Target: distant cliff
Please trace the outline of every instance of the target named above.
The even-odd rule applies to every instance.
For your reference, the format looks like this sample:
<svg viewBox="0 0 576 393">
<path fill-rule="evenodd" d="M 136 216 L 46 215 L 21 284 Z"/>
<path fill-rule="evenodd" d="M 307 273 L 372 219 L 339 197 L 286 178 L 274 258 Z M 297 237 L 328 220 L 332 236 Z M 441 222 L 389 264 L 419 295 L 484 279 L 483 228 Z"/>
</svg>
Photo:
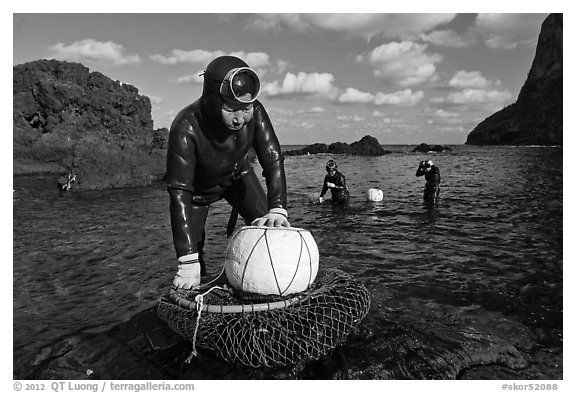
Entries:
<svg viewBox="0 0 576 393">
<path fill-rule="evenodd" d="M 550 14 L 542 24 L 535 55 L 531 69 L 515 103 L 491 115 L 474 128 L 468 136 L 466 144 L 473 145 L 562 145 L 563 141 L 563 14 Z"/>
<path fill-rule="evenodd" d="M 66 172 L 75 174 L 77 181 L 76 187 L 83 189 L 146 185 L 163 175 L 165 155 L 163 135 L 168 133 L 166 129 L 154 130 L 151 115 L 151 104 L 148 97 L 140 95 L 136 87 L 113 80 L 98 72 L 91 72 L 83 64 L 49 60 L 38 60 L 13 67 L 13 156 L 15 173 L 24 173 L 38 171 Z"/>
</svg>

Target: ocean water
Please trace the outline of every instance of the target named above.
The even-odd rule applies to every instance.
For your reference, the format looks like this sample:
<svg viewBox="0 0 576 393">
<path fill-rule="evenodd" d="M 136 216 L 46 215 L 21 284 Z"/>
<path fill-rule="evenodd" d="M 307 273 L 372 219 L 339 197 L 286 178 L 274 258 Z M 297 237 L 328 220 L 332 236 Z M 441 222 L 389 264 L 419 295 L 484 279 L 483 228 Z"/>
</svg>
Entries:
<svg viewBox="0 0 576 393">
<path fill-rule="evenodd" d="M 318 245 L 321 265 L 336 267 L 352 274 L 372 289 L 389 288 L 403 296 L 449 307 L 493 311 L 514 319 L 535 333 L 540 347 L 553 351 L 562 347 L 563 271 L 563 175 L 561 147 L 488 147 L 454 146 L 451 152 L 431 154 L 411 153 L 411 146 L 385 146 L 394 153 L 378 157 L 320 155 L 285 157 L 291 225 L 310 230 Z M 59 193 L 55 186 L 56 175 L 13 177 L 13 351 L 15 376 L 28 366 L 27 362 L 44 348 L 65 337 L 81 331 L 104 331 L 152 305 L 170 288 L 176 265 L 169 220 L 168 197 L 164 184 L 141 188 Z M 350 207 L 343 209 L 308 203 L 308 195 L 321 189 L 325 163 L 330 157 L 336 160 L 340 170 L 346 177 L 351 196 Z M 207 220 L 207 246 L 208 273 L 214 275 L 221 272 L 226 241 L 226 224 L 231 208 L 224 202 L 216 202 Z M 424 179 L 415 177 L 418 161 L 431 158 L 441 170 L 442 179 L 440 199 L 436 208 L 425 208 L 422 203 Z M 366 193 L 369 188 L 381 188 L 384 194 L 383 202 L 367 202 Z"/>
</svg>

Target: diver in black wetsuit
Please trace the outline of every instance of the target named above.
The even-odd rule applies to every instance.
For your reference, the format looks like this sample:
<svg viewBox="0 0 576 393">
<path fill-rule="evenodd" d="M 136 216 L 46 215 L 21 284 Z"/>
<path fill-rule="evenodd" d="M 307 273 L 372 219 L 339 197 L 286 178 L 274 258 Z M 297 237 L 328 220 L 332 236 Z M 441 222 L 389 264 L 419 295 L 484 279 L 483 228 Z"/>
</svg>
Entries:
<svg viewBox="0 0 576 393">
<path fill-rule="evenodd" d="M 170 202 L 171 225 L 178 264 L 178 269 L 172 287 L 189 289 L 200 284 L 201 276 L 206 275 L 203 249 L 205 238 L 205 225 L 210 205 L 224 197 L 233 207 L 228 229 L 229 236 L 235 227 L 237 214 L 241 215 L 247 224 L 262 226 L 290 226 L 287 211 L 286 179 L 280 145 L 267 113 L 257 98 L 260 91 L 260 81 L 255 72 L 241 59 L 231 56 L 221 56 L 212 61 L 205 70 L 202 96 L 195 102 L 184 108 L 173 121 L 169 135 L 166 178 Z M 262 168 L 267 190 L 267 194 L 255 174 L 247 156 L 250 147 L 254 150 Z"/>
<path fill-rule="evenodd" d="M 332 196 L 332 204 L 348 206 L 349 198 L 349 193 L 346 184 L 345 176 L 340 172 L 338 171 L 336 163 L 332 160 L 329 160 L 326 165 L 327 174 L 324 179 L 323 186 L 318 202 L 323 203 L 324 201 L 323 197 L 330 188 Z"/>
<path fill-rule="evenodd" d="M 440 172 L 438 167 L 434 165 L 432 161 L 428 160 L 429 161 L 420 161 L 416 174 L 417 177 L 424 176 L 426 181 L 424 190 L 424 194 L 423 199 L 425 204 L 429 206 L 435 204 L 439 195 L 440 191 L 440 185 L 441 179 Z"/>
</svg>

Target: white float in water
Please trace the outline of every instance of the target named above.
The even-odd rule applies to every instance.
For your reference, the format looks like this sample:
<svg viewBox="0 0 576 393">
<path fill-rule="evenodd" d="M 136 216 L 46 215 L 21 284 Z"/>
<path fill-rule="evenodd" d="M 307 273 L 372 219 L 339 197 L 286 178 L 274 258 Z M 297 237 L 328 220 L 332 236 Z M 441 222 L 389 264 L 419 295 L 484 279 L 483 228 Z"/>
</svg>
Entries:
<svg viewBox="0 0 576 393">
<path fill-rule="evenodd" d="M 311 203 L 317 203 L 319 199 L 320 195 L 320 192 L 316 192 L 314 193 L 309 193 L 307 196 L 308 202 Z"/>
<path fill-rule="evenodd" d="M 383 200 L 383 192 L 381 189 L 373 188 L 371 189 L 369 189 L 367 193 L 367 199 L 370 201 L 375 202 L 379 202 Z"/>
<path fill-rule="evenodd" d="M 247 292 L 268 295 L 286 295 L 304 291 L 312 284 L 317 275 L 319 263 L 319 252 L 315 241 L 309 231 L 298 228 L 255 226 L 244 226 L 234 233 L 227 248 L 225 262 L 225 272 L 229 282 L 235 289 Z"/>
</svg>

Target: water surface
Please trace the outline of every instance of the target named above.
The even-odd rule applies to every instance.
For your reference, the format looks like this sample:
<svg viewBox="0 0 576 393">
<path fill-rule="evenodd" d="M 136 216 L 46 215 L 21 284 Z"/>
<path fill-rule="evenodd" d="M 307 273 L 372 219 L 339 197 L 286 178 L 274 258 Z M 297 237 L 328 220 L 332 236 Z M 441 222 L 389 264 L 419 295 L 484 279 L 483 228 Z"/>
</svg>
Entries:
<svg viewBox="0 0 576 393">
<path fill-rule="evenodd" d="M 311 230 L 320 249 L 320 264 L 337 267 L 351 273 L 377 292 L 379 288 L 393 289 L 403 296 L 449 306 L 499 312 L 532 329 L 543 347 L 553 350 L 562 345 L 562 238 L 562 148 L 536 147 L 483 147 L 455 146 L 452 152 L 437 154 L 412 153 L 409 147 L 387 147 L 395 153 L 377 157 L 336 156 L 322 155 L 285 157 L 291 225 Z M 103 331 L 154 304 L 160 295 L 169 289 L 176 267 L 169 220 L 168 197 L 164 184 L 141 188 L 59 193 L 55 185 L 55 176 L 14 177 L 13 257 L 14 285 L 13 301 L 14 359 L 15 376 L 28 357 L 54 341 L 80 331 Z M 347 180 L 351 195 L 350 207 L 344 210 L 308 202 L 307 195 L 321 190 L 325 161 L 334 157 Z M 217 274 L 221 270 L 226 243 L 225 228 L 230 208 L 225 202 L 218 202 L 212 207 L 207 224 L 208 273 Z M 431 158 L 441 170 L 442 180 L 440 202 L 433 210 L 422 206 L 423 179 L 414 177 L 418 161 Z M 376 187 L 383 189 L 384 201 L 376 203 L 366 201 L 366 190 Z"/>
</svg>

